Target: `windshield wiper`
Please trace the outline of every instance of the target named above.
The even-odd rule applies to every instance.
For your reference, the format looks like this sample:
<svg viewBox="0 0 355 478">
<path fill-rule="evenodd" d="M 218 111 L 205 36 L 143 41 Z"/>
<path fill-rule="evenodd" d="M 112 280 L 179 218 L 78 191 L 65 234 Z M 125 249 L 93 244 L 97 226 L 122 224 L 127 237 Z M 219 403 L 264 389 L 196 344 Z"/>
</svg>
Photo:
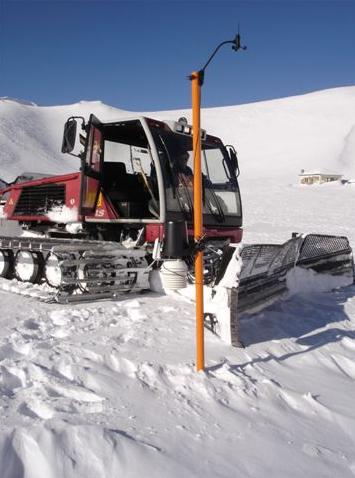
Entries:
<svg viewBox="0 0 355 478">
<path fill-rule="evenodd" d="M 179 186 L 179 190 L 177 196 L 180 208 L 182 211 L 185 217 L 185 219 L 192 221 L 193 213 L 193 205 L 188 187 L 185 183 L 182 182 L 180 183 L 183 188 L 184 192 L 184 196 L 180 196 L 180 184 Z M 187 209 L 186 207 L 187 204 Z"/>
<path fill-rule="evenodd" d="M 207 204 L 209 209 L 211 213 L 216 219 L 219 222 L 225 222 L 225 215 L 222 208 L 220 201 L 214 190 L 211 188 L 207 188 L 206 191 L 209 191 L 209 196 L 213 198 L 213 202 L 215 203 L 215 208 L 213 208 L 213 205 L 209 198 L 207 198 Z M 204 193 L 205 195 L 205 187 L 204 189 Z M 215 209 L 216 207 L 217 211 Z"/>
</svg>

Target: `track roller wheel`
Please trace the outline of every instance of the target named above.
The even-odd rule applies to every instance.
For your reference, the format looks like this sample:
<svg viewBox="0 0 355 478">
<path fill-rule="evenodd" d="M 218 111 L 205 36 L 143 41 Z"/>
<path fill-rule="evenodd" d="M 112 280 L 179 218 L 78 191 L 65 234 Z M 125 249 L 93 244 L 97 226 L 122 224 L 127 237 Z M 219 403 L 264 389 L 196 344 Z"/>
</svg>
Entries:
<svg viewBox="0 0 355 478">
<path fill-rule="evenodd" d="M 39 283 L 43 275 L 44 263 L 43 255 L 39 252 L 25 251 L 18 251 L 15 258 L 15 274 L 17 279 L 24 282 Z"/>
<path fill-rule="evenodd" d="M 63 278 L 62 275 L 62 271 L 59 264 L 59 258 L 53 253 L 48 255 L 45 264 L 45 269 L 44 274 L 47 282 L 50 286 L 55 288 L 59 288 L 62 283 Z"/>
<path fill-rule="evenodd" d="M 9 278 L 11 278 L 13 274 L 14 270 L 14 255 L 12 250 L 6 249 L 2 249 L 4 250 L 0 250 L 0 277 Z"/>
</svg>

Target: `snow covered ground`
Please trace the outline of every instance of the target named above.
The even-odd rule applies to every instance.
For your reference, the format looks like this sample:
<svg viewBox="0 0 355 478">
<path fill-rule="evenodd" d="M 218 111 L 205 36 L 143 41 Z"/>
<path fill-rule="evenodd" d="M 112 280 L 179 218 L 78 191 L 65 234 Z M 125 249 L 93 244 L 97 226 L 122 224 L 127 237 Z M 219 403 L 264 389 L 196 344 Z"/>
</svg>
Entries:
<svg viewBox="0 0 355 478">
<path fill-rule="evenodd" d="M 284 476 L 351 477 L 355 472 L 355 412 L 353 404 L 355 372 L 355 287 L 331 293 L 296 296 L 273 306 L 262 313 L 242 320 L 242 335 L 247 346 L 245 350 L 230 348 L 206 330 L 206 373 L 194 372 L 194 322 L 192 305 L 179 297 L 153 295 L 128 297 L 120 301 L 70 306 L 55 306 L 0 292 L 2 306 L 0 350 L 1 370 L 1 419 L 0 460 L 2 477 L 101 477 L 124 476 L 181 477 Z"/>
<path fill-rule="evenodd" d="M 0 478 L 21 478 L 202 477 L 313 477 L 355 477 L 355 286 L 328 292 L 309 292 L 306 288 L 258 314 L 241 318 L 241 334 L 247 348 L 235 350 L 206 330 L 206 372 L 197 374 L 194 369 L 195 351 L 194 306 L 188 299 L 176 293 L 166 296 L 155 293 L 125 296 L 120 300 L 66 306 L 49 304 L 2 290 L 9 285 L 0 279 L 0 430 Z M 353 145 L 355 86 L 265 103 L 211 110 L 204 113 L 211 132 L 240 145 L 241 181 L 246 242 L 284 242 L 293 231 L 346 234 L 355 248 L 354 216 L 355 185 L 331 184 L 313 187 L 297 186 L 297 174 L 301 168 L 346 168 L 350 176 L 355 149 Z M 5 100 L 0 105 L 0 141 L 4 146 L 0 160 L 0 177 L 9 180 L 24 170 L 64 172 L 75 159 L 63 159 L 59 153 L 62 124 L 69 114 L 87 114 L 92 106 L 113 117 L 118 111 L 98 103 L 86 103 L 65 107 L 41 108 Z M 177 112 L 167 112 L 161 117 L 176 117 Z M 14 140 L 15 127 L 20 124 L 20 129 Z"/>
<path fill-rule="evenodd" d="M 244 227 L 244 242 L 283 242 L 290 238 L 292 232 L 307 233 L 317 233 L 343 235 L 348 237 L 353 248 L 355 249 L 355 216 L 354 212 L 355 200 L 355 183 L 344 185 L 337 182 L 320 185 L 309 186 L 269 179 L 244 180 L 241 177 L 241 190 L 243 201 Z"/>
</svg>

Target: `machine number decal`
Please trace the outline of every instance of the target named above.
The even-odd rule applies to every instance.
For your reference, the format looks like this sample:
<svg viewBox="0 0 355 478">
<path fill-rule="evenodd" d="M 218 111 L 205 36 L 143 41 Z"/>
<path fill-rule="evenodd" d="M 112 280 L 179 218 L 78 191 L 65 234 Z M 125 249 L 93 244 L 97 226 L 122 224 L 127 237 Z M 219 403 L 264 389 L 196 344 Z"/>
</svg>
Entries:
<svg viewBox="0 0 355 478">
<path fill-rule="evenodd" d="M 103 217 L 105 213 L 104 209 L 97 209 L 95 215 L 97 217 Z"/>
</svg>

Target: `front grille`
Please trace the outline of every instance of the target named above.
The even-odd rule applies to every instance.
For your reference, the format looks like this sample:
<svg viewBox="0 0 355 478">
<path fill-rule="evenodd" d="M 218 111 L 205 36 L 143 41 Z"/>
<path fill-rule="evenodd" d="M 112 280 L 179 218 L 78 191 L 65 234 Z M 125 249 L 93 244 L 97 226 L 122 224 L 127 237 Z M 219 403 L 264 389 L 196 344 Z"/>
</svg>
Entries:
<svg viewBox="0 0 355 478">
<path fill-rule="evenodd" d="M 14 213 L 15 216 L 30 216 L 45 215 L 54 208 L 56 207 L 65 205 L 65 185 L 56 185 L 49 185 L 25 187 L 22 189 L 21 194 L 16 206 Z"/>
</svg>

